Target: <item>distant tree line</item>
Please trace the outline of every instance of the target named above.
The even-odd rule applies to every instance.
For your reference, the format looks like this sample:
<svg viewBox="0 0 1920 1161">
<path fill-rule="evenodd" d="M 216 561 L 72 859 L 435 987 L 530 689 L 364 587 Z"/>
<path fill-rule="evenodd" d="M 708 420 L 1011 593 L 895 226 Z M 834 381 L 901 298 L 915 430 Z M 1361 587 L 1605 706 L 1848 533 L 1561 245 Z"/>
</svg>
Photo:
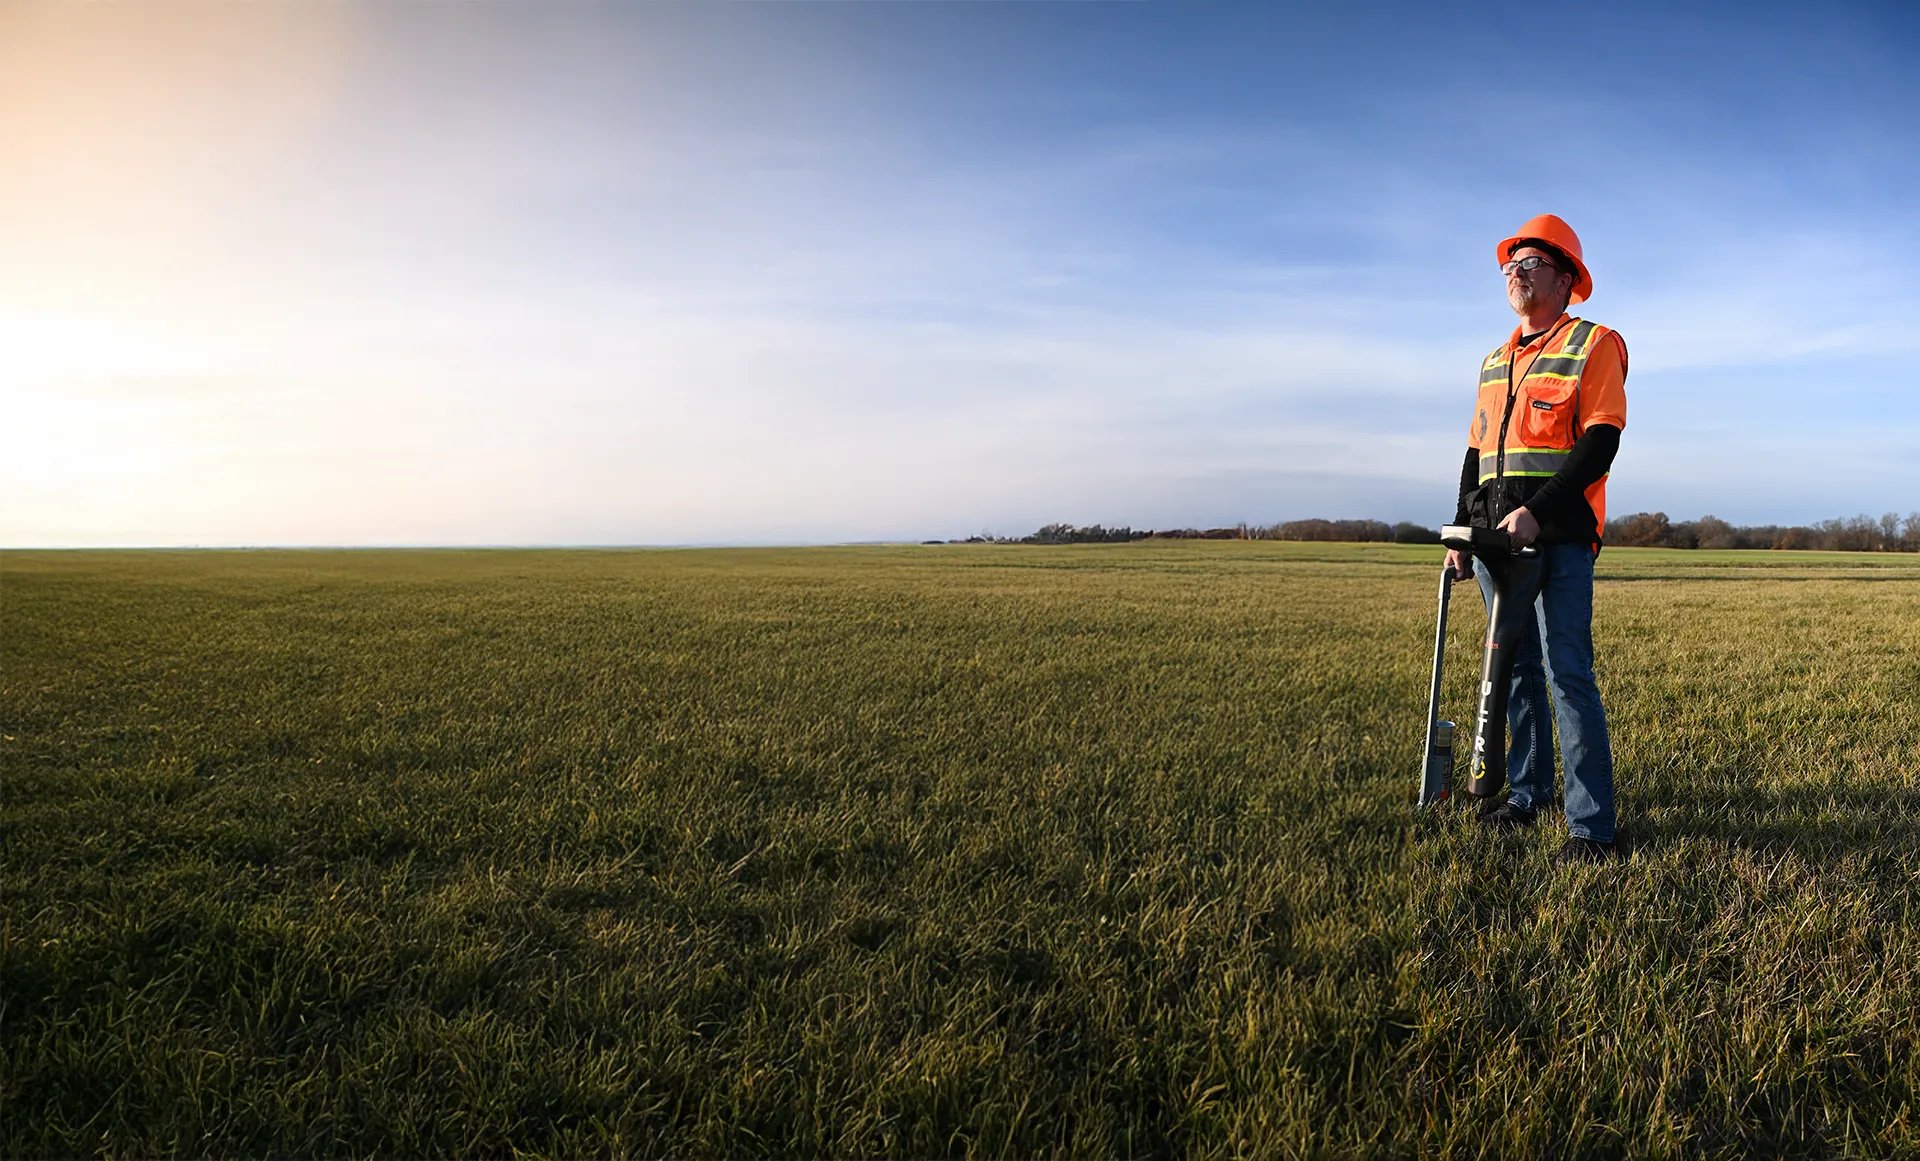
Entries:
<svg viewBox="0 0 1920 1161">
<path fill-rule="evenodd" d="M 1305 519 L 1249 528 L 1250 538 L 1304 541 L 1334 541 L 1439 544 L 1439 530 L 1404 521 L 1390 525 L 1382 521 L 1350 519 L 1335 520 Z"/>
<path fill-rule="evenodd" d="M 1741 548 L 1889 552 L 1920 552 L 1920 510 L 1903 517 L 1889 511 L 1877 519 L 1863 514 L 1846 519 L 1830 519 L 1811 526 L 1737 526 L 1708 514 L 1695 521 L 1671 522 L 1665 513 L 1638 513 L 1607 521 L 1605 541 L 1611 545 L 1628 546 L 1721 549 Z"/>
<path fill-rule="evenodd" d="M 1230 527 L 1147 530 L 1123 526 L 1110 529 L 1102 525 L 1078 526 L 1068 523 L 1047 524 L 1032 534 L 1019 537 L 1003 537 L 985 533 L 964 539 L 963 543 L 1039 544 L 1044 545 L 1123 542 L 1147 539 L 1240 539 L 1389 542 L 1438 544 L 1439 531 L 1408 522 L 1393 524 L 1371 520 L 1337 520 L 1309 519 L 1266 525 L 1240 524 Z"/>
<path fill-rule="evenodd" d="M 1844 551 L 1920 552 L 1920 511 L 1904 516 L 1889 512 L 1877 519 L 1862 514 L 1848 519 L 1831 519 L 1812 526 L 1736 526 L 1709 514 L 1693 521 L 1671 522 L 1665 513 L 1654 512 L 1625 515 L 1606 522 L 1605 543 L 1617 546 L 1724 549 L 1810 549 Z M 1139 530 L 1130 527 L 1078 526 L 1068 523 L 1051 523 L 1024 537 L 1000 537 L 984 532 L 963 542 L 1049 545 L 1126 542 L 1147 539 L 1243 539 L 1438 544 L 1438 530 L 1409 522 L 1389 523 L 1360 519 L 1303 519 L 1267 525 L 1246 524 L 1206 529 Z"/>
<path fill-rule="evenodd" d="M 1031 535 L 1021 538 L 1019 542 L 1037 544 L 1100 543 L 1123 542 L 1148 538 L 1157 534 L 1149 530 L 1135 530 L 1128 527 L 1106 528 L 1098 524 L 1081 528 L 1068 523 L 1055 523 L 1044 526 Z"/>
</svg>

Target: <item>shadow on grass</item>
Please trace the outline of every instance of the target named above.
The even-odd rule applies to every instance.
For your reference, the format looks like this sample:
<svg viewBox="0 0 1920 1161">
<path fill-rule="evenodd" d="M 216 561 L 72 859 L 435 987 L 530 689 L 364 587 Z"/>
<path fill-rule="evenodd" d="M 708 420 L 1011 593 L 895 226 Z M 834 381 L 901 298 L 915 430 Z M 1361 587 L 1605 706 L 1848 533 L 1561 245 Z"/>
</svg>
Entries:
<svg viewBox="0 0 1920 1161">
<path fill-rule="evenodd" d="M 1634 848 L 1651 853 L 1685 838 L 1703 838 L 1760 853 L 1790 852 L 1810 861 L 1824 862 L 1850 856 L 1893 861 L 1910 860 L 1920 847 L 1920 787 L 1811 785 L 1787 787 L 1762 787 L 1759 773 L 1741 769 L 1728 776 L 1729 783 L 1706 793 L 1676 788 L 1644 795 L 1632 813 L 1641 817 L 1623 819 L 1622 834 Z"/>
</svg>

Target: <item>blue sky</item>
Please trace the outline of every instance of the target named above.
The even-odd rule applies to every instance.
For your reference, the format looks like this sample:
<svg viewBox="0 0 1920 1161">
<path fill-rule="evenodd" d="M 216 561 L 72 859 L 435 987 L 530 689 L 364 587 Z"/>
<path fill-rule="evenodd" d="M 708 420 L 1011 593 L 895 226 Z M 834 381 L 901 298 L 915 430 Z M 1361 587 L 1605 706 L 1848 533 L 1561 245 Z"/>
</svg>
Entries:
<svg viewBox="0 0 1920 1161">
<path fill-rule="evenodd" d="M 1619 328 L 1631 348 L 1628 427 L 1610 488 L 1612 509 L 1763 523 L 1920 509 L 1920 294 L 1916 289 L 1920 17 L 1913 5 L 1618 7 L 1121 3 L 76 4 L 13 0 L 0 15 L 0 318 L 0 544 L 761 543 L 1019 534 L 1051 521 L 1170 527 L 1322 516 L 1441 522 L 1449 516 L 1478 358 L 1512 329 L 1491 247 L 1529 215 L 1558 212 L 1582 233 L 1597 292 L 1578 312 Z"/>
</svg>

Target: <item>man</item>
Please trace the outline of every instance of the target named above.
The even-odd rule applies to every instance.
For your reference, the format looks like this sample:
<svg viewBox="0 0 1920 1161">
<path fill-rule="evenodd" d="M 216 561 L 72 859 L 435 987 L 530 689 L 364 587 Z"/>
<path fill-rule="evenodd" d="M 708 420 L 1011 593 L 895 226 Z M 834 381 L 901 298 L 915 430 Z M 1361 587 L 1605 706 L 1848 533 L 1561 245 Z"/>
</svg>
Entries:
<svg viewBox="0 0 1920 1161">
<path fill-rule="evenodd" d="M 1510 304 L 1521 320 L 1509 339 L 1484 360 L 1454 521 L 1507 531 L 1517 547 L 1539 545 L 1539 568 L 1514 571 L 1521 591 L 1509 595 L 1516 608 L 1533 607 L 1534 617 L 1515 650 L 1509 711 L 1509 794 L 1482 804 L 1480 821 L 1503 831 L 1530 826 L 1554 792 L 1553 730 L 1548 718 L 1549 685 L 1565 775 L 1564 809 L 1570 837 L 1557 856 L 1561 862 L 1603 861 L 1616 857 L 1612 759 L 1605 714 L 1594 678 L 1591 627 L 1594 563 L 1605 527 L 1605 483 L 1625 422 L 1626 345 L 1615 331 L 1565 313 L 1590 295 L 1593 284 L 1577 234 L 1557 215 L 1539 215 L 1496 249 Z M 1466 555 L 1450 549 L 1446 561 L 1456 582 L 1468 576 Z M 1492 587 L 1485 564 L 1475 560 L 1471 567 L 1490 606 Z"/>
</svg>

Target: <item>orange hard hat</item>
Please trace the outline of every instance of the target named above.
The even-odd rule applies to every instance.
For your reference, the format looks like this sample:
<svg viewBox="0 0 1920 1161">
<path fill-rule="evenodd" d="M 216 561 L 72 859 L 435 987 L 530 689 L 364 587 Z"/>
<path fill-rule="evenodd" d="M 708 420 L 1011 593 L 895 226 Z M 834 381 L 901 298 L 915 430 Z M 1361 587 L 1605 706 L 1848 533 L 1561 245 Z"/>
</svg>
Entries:
<svg viewBox="0 0 1920 1161">
<path fill-rule="evenodd" d="M 1593 286 L 1592 278 L 1584 262 L 1580 240 L 1571 227 L 1560 217 L 1550 214 L 1541 214 L 1530 219 L 1522 225 L 1517 233 L 1499 242 L 1496 253 L 1498 264 L 1504 265 L 1519 244 L 1530 239 L 1544 242 L 1565 255 L 1575 267 L 1575 281 L 1570 292 L 1570 304 L 1582 303 L 1590 296 Z"/>
</svg>

